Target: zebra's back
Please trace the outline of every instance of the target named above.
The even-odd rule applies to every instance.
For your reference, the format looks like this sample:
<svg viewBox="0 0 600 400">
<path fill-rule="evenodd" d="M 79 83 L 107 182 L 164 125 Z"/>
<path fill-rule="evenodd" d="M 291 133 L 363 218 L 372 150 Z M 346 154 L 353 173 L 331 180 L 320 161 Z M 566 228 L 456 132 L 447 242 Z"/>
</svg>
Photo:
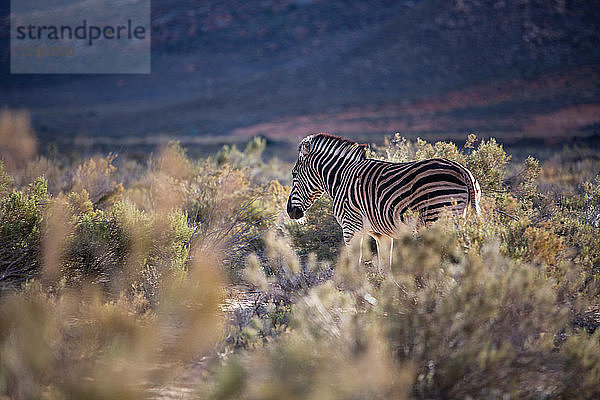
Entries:
<svg viewBox="0 0 600 400">
<path fill-rule="evenodd" d="M 355 179 L 349 196 L 355 200 L 355 205 L 366 218 L 375 232 L 389 235 L 393 234 L 407 211 L 417 212 L 424 223 L 437 220 L 444 210 L 448 210 L 457 215 L 464 215 L 469 205 L 479 212 L 479 204 L 480 192 L 479 185 L 468 169 L 456 162 L 438 158 L 406 163 L 393 163 L 375 160 L 365 160 L 356 165 L 354 173 Z"/>
</svg>

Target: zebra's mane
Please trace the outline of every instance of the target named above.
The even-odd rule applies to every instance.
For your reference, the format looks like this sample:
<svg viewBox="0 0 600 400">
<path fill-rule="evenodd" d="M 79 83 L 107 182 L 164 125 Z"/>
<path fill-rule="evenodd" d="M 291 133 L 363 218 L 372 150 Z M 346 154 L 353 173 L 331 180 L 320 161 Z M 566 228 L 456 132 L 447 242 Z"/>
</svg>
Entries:
<svg viewBox="0 0 600 400">
<path fill-rule="evenodd" d="M 329 134 L 325 133 L 319 133 L 305 138 L 305 140 L 310 140 L 313 148 L 317 148 L 322 142 L 335 142 L 335 146 L 331 147 L 330 151 L 338 151 L 339 156 L 348 156 L 355 157 L 359 159 L 366 159 L 366 144 L 360 144 L 352 140 Z"/>
</svg>

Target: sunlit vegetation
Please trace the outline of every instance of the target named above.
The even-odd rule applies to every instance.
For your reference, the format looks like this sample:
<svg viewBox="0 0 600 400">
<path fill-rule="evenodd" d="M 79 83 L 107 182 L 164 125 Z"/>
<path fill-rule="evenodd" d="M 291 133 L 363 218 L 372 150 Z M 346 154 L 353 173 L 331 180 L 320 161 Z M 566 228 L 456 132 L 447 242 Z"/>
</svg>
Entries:
<svg viewBox="0 0 600 400">
<path fill-rule="evenodd" d="M 398 235 L 391 277 L 378 269 L 376 260 L 358 264 L 358 248 L 345 249 L 327 197 L 320 200 L 300 223 L 288 220 L 284 212 L 291 166 L 277 159 L 263 160 L 265 141 L 255 137 L 244 150 L 226 146 L 212 158 L 193 160 L 174 142 L 142 162 L 112 154 L 78 161 L 62 160 L 57 154 L 35 157 L 30 149 L 5 161 L 0 168 L 0 398 L 33 399 L 124 398 L 301 399 L 502 398 L 595 398 L 600 396 L 600 186 L 598 154 L 590 150 L 568 149 L 543 162 L 530 158 L 514 163 L 498 141 L 469 136 L 465 143 L 410 141 L 396 135 L 380 147 L 372 145 L 369 156 L 400 162 L 431 157 L 446 157 L 466 164 L 483 185 L 482 214 L 463 220 L 447 217 L 429 226 L 409 225 Z M 5 116 L 0 130 L 28 125 L 16 116 Z M 185 372 L 193 378 L 178 379 Z"/>
</svg>

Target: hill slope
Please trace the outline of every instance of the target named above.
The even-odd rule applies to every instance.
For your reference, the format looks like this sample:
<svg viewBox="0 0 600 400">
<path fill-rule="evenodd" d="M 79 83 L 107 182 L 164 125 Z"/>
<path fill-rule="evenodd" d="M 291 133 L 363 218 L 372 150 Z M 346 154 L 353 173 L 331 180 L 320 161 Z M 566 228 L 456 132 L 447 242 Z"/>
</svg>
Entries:
<svg viewBox="0 0 600 400">
<path fill-rule="evenodd" d="M 7 64 L 3 64 L 0 106 L 30 108 L 37 132 L 47 139 L 83 136 L 150 136 L 162 133 L 197 136 L 259 133 L 274 136 L 287 136 L 281 121 L 290 121 L 297 129 L 291 135 L 300 135 L 301 131 L 328 130 L 347 135 L 392 133 L 400 130 L 408 134 L 462 133 L 465 129 L 512 134 L 561 135 L 582 129 L 597 130 L 600 99 L 600 8 L 597 1 L 574 2 L 520 1 L 385 1 L 264 1 L 257 4 L 231 0 L 202 2 L 172 0 L 153 3 L 152 30 L 152 75 L 17 76 L 7 74 Z M 576 122 L 551 122 L 552 132 L 546 130 L 543 121 L 566 118 Z M 351 125 L 339 123 L 346 113 L 350 113 Z M 431 109 L 431 103 L 441 104 L 445 110 Z"/>
</svg>

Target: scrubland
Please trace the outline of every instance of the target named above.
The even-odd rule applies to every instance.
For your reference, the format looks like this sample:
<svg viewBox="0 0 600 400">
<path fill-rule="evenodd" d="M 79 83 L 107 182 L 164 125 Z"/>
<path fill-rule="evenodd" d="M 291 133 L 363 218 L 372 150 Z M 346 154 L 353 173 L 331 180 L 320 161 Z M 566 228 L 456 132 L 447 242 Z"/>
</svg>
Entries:
<svg viewBox="0 0 600 400">
<path fill-rule="evenodd" d="M 367 262 L 358 264 L 358 248 L 345 249 L 327 197 L 320 199 L 301 222 L 290 221 L 284 213 L 291 166 L 279 159 L 263 160 L 265 141 L 255 137 L 244 150 L 226 146 L 211 158 L 192 159 L 174 142 L 141 161 L 114 154 L 84 159 L 66 159 L 58 150 L 35 156 L 35 140 L 25 115 L 4 111 L 0 119 L 0 149 L 5 158 L 0 171 L 0 398 L 31 399 L 200 398 L 217 399 L 584 398 L 600 398 L 600 160 L 598 151 L 569 147 L 540 163 L 532 157 L 516 163 L 494 139 L 481 140 L 472 135 L 461 143 L 409 141 L 396 134 L 383 146 L 371 146 L 369 156 L 398 162 L 441 156 L 463 162 L 482 184 L 482 215 L 458 219 L 449 216 L 427 227 L 411 222 L 398 235 L 391 274 L 380 270 L 366 240 Z"/>
</svg>

